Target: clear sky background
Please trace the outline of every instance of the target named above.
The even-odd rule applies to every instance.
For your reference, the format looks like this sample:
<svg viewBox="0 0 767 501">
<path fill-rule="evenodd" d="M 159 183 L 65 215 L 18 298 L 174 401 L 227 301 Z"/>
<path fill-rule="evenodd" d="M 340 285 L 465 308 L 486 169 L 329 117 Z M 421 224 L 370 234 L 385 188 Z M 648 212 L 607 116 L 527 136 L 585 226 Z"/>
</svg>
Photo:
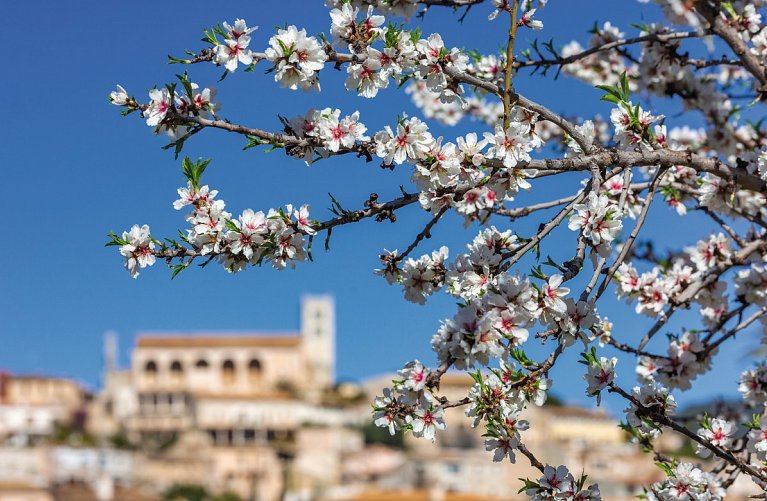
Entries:
<svg viewBox="0 0 767 501">
<path fill-rule="evenodd" d="M 119 335 L 124 366 L 136 332 L 150 330 L 297 330 L 299 295 L 306 293 L 333 293 L 337 301 L 338 379 L 358 379 L 396 369 L 412 357 L 433 363 L 429 342 L 441 319 L 454 315 L 454 298 L 438 294 L 425 307 L 403 301 L 401 290 L 372 275 L 382 248 L 405 248 L 430 216 L 414 206 L 399 212 L 397 224 L 367 221 L 338 229 L 333 235 L 329 254 L 315 244 L 315 261 L 280 273 L 265 266 L 232 276 L 214 264 L 205 269 L 189 269 L 173 281 L 162 262 L 131 280 L 115 248 L 103 248 L 107 233 L 147 222 L 155 236 L 171 236 L 184 225 L 183 214 L 172 209 L 176 188 L 184 184 L 180 164 L 136 114 L 125 118 L 105 98 L 118 82 L 141 101 L 149 88 L 171 81 L 184 67 L 166 65 L 166 55 L 201 49 L 202 28 L 240 17 L 261 28 L 252 35 L 251 49 L 263 50 L 276 25 L 295 24 L 313 34 L 329 31 L 330 18 L 321 0 L 285 0 L 281 2 L 185 2 L 172 9 L 152 2 L 12 2 L 4 8 L 0 41 L 8 53 L 0 82 L 6 113 L 0 125 L 4 189 L 0 204 L 6 219 L 5 242 L 0 249 L 0 368 L 15 373 L 40 373 L 74 377 L 95 388 L 99 382 L 103 332 L 114 329 Z M 328 191 L 349 208 L 359 208 L 371 191 L 385 199 L 397 197 L 399 185 L 408 186 L 409 167 L 399 167 L 394 173 L 350 158 L 334 158 L 309 167 L 278 152 L 242 151 L 244 138 L 210 129 L 188 142 L 184 154 L 214 158 L 204 178 L 235 215 L 247 206 L 261 211 L 287 203 L 310 203 L 318 220 L 330 217 Z M 343 89 L 344 72 L 324 71 L 321 94 L 279 89 L 261 63 L 254 73 L 238 72 L 217 84 L 222 69 L 209 64 L 187 67 L 193 80 L 204 86 L 216 85 L 223 118 L 261 128 L 279 130 L 278 113 L 290 117 L 325 106 L 339 107 L 345 115 L 359 109 L 371 133 L 395 122 L 398 113 L 419 114 L 407 95 L 392 86 L 370 102 Z M 657 8 L 629 0 L 552 0 L 539 17 L 546 25 L 538 37 L 560 46 L 575 38 L 585 45 L 594 22 L 609 20 L 631 34 L 637 34 L 628 24 L 657 18 Z M 557 111 L 582 116 L 610 113 L 597 90 L 563 76 L 557 82 L 524 72 L 514 80 L 519 91 Z M 490 5 L 479 5 L 459 24 L 449 9 L 431 9 L 423 25 L 424 34 L 440 31 L 447 45 L 496 51 L 501 47 L 505 22 L 487 23 Z M 719 372 L 700 379 L 685 401 L 716 395 L 735 395 L 738 372 L 751 361 L 747 353 L 759 343 L 756 329 L 740 334 L 739 343 L 718 354 Z M 661 205 L 650 213 L 660 247 L 680 247 L 712 230 L 695 215 L 683 220 Z M 575 348 L 552 375 L 555 393 L 569 401 L 594 405 L 586 396 Z M 615 322 L 614 335 L 622 341 L 637 341 L 652 321 L 636 318 L 626 306 L 609 301 L 599 308 Z M 417 251 L 429 252 L 445 243 L 455 256 L 478 230 L 475 226 L 464 232 L 455 218 L 441 224 Z M 535 183 L 539 189 L 518 199 L 521 205 L 574 192 L 579 176 L 552 183 Z M 563 229 L 542 248 L 561 262 L 571 256 L 575 234 Z M 486 131 L 485 125 L 466 120 L 451 130 L 433 124 L 433 131 L 450 139 L 471 130 Z M 631 385 L 634 378 L 632 361 L 623 358 L 618 368 L 621 384 Z M 520 235 L 531 235 L 539 219 L 511 225 Z M 525 31 L 517 47 L 525 48 L 533 37 Z M 672 326 L 677 329 L 692 317 L 681 316 Z M 547 354 L 531 340 L 531 354 Z M 607 400 L 607 407 L 619 411 L 621 403 Z M 510 224 L 498 218 L 494 223 L 505 229 Z"/>
</svg>

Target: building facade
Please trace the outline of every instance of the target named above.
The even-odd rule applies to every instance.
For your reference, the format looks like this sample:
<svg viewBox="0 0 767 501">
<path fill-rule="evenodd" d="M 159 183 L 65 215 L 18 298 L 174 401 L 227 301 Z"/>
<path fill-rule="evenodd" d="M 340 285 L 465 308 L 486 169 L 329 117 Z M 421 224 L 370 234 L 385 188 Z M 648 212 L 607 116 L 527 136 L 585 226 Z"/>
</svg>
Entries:
<svg viewBox="0 0 767 501">
<path fill-rule="evenodd" d="M 336 440 L 323 445 L 307 436 L 339 436 L 357 416 L 325 403 L 335 384 L 335 314 L 333 297 L 324 296 L 304 296 L 300 303 L 300 329 L 296 332 L 139 332 L 128 369 L 119 371 L 116 363 L 115 342 L 108 338 L 105 344 L 105 372 L 103 390 L 95 397 L 90 414 L 91 431 L 98 436 L 122 436 L 130 443 L 140 445 L 145 454 L 136 463 L 136 477 L 161 489 L 180 483 L 200 483 L 213 490 L 233 490 L 246 499 L 274 500 L 279 498 L 284 489 L 297 485 L 310 491 L 319 489 L 337 476 L 317 471 L 312 454 L 320 454 L 326 464 L 339 464 L 341 450 L 362 446 L 361 440 Z"/>
</svg>

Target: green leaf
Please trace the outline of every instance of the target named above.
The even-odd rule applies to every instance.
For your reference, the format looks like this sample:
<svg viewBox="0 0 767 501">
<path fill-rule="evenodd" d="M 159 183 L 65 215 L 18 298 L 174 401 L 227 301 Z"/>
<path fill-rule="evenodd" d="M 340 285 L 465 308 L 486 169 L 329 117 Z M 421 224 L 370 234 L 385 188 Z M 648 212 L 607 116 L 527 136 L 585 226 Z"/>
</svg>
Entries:
<svg viewBox="0 0 767 501">
<path fill-rule="evenodd" d="M 227 227 L 233 231 L 237 232 L 241 232 L 241 229 L 237 226 L 235 222 L 229 219 L 226 219 L 225 222 L 226 227 Z"/>
<path fill-rule="evenodd" d="M 510 356 L 524 367 L 530 367 L 536 365 L 526 354 L 522 348 L 517 348 L 510 350 Z"/>
<path fill-rule="evenodd" d="M 629 84 L 626 72 L 624 70 L 620 77 L 620 82 L 622 94 L 621 95 L 624 101 L 628 101 L 630 94 Z"/>
<path fill-rule="evenodd" d="M 614 95 L 609 94 L 601 97 L 600 100 L 610 102 L 616 104 L 616 105 L 621 103 L 622 102 L 619 97 L 617 97 Z"/>
<path fill-rule="evenodd" d="M 117 246 L 128 245 L 128 241 L 117 235 L 111 230 L 108 234 L 110 241 L 105 244 L 106 247 L 111 246 Z"/>
<path fill-rule="evenodd" d="M 169 54 L 167 56 L 169 60 L 167 64 L 188 64 L 188 61 L 184 59 L 175 58 L 175 57 Z"/>
<path fill-rule="evenodd" d="M 182 162 L 182 170 L 186 178 L 191 184 L 195 191 L 199 190 L 201 176 L 212 160 L 213 159 L 205 159 L 199 158 L 193 162 L 187 155 Z"/>
<path fill-rule="evenodd" d="M 180 273 L 188 267 L 188 264 L 179 264 L 175 265 L 170 265 L 170 267 L 173 271 L 171 276 L 171 280 L 172 280 Z"/>
<path fill-rule="evenodd" d="M 672 468 L 668 463 L 664 462 L 656 462 L 655 464 L 662 470 L 670 477 L 674 477 L 674 473 Z"/>
</svg>

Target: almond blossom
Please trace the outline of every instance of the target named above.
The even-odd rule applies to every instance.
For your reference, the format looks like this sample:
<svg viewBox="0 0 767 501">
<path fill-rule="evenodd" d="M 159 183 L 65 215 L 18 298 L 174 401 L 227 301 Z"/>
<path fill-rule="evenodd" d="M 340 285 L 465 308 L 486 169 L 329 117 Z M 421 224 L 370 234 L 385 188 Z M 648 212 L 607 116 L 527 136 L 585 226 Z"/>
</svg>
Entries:
<svg viewBox="0 0 767 501">
<path fill-rule="evenodd" d="M 697 435 L 706 440 L 713 446 L 726 449 L 730 446 L 735 429 L 732 424 L 723 419 L 715 418 L 705 421 L 702 428 L 698 429 Z M 710 449 L 698 443 L 696 453 L 703 458 L 710 457 L 712 453 Z"/>
<path fill-rule="evenodd" d="M 122 240 L 124 243 L 120 247 L 120 253 L 124 258 L 125 262 L 125 266 L 132 278 L 138 278 L 139 269 L 154 265 L 156 260 L 153 252 L 155 245 L 150 235 L 149 225 L 138 226 L 134 224 L 129 232 L 122 232 Z"/>
<path fill-rule="evenodd" d="M 307 91 L 311 89 L 319 89 L 319 81 L 316 74 L 324 67 L 327 55 L 315 37 L 307 37 L 305 29 L 299 30 L 292 25 L 284 29 L 279 29 L 277 34 L 268 40 L 270 47 L 265 50 L 266 59 L 272 63 L 274 68 L 274 79 L 282 86 L 293 90 L 300 89 Z"/>
<path fill-rule="evenodd" d="M 588 385 L 586 392 L 588 396 L 594 396 L 598 394 L 614 381 L 615 377 L 615 367 L 618 361 L 616 357 L 609 358 L 601 357 L 597 360 L 595 358 L 587 367 L 587 371 L 583 377 L 586 381 Z"/>
<path fill-rule="evenodd" d="M 555 315 L 559 315 L 564 314 L 567 310 L 567 306 L 563 298 L 570 293 L 570 288 L 560 286 L 563 281 L 563 276 L 559 274 L 555 274 L 550 277 L 542 289 L 542 299 L 544 307 Z"/>
</svg>

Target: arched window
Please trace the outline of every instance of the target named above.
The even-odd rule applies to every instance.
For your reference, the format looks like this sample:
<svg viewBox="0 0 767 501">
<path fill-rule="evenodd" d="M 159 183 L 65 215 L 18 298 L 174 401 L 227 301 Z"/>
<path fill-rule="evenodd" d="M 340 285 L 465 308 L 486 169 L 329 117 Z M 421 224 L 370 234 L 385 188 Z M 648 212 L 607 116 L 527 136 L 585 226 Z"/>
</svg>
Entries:
<svg viewBox="0 0 767 501">
<path fill-rule="evenodd" d="M 204 359 L 200 359 L 195 363 L 195 367 L 199 369 L 204 369 L 209 367 L 209 363 Z"/>
<path fill-rule="evenodd" d="M 262 370 L 262 366 L 260 360 L 254 358 L 249 361 L 248 366 L 248 376 L 251 383 L 256 383 L 260 382 Z"/>
<path fill-rule="evenodd" d="M 230 384 L 234 382 L 235 378 L 235 365 L 232 360 L 226 359 L 222 364 L 222 378 L 225 383 Z"/>
<path fill-rule="evenodd" d="M 176 360 L 171 363 L 170 368 L 171 373 L 178 374 L 182 373 L 183 372 L 183 368 L 181 362 Z"/>
<path fill-rule="evenodd" d="M 146 380 L 153 383 L 157 380 L 158 370 L 158 366 L 156 362 L 152 360 L 146 362 L 144 368 L 144 372 Z"/>
</svg>

